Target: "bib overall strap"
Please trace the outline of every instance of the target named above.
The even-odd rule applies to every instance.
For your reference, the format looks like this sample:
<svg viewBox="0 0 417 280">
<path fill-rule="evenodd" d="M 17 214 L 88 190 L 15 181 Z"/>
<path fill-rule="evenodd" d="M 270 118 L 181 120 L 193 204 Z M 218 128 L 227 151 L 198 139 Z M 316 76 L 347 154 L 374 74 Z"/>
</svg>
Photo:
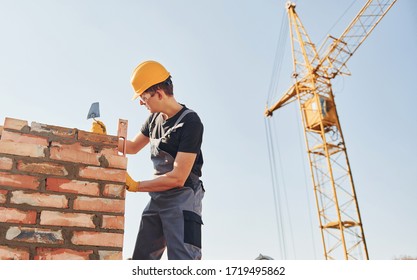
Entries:
<svg viewBox="0 0 417 280">
<path fill-rule="evenodd" d="M 173 126 L 164 133 L 163 138 L 170 134 L 171 132 L 175 132 L 176 129 L 182 127 L 183 125 L 183 123 L 180 123 L 183 118 L 189 113 L 195 112 L 194 111 L 190 109 L 186 109 L 179 117 Z"/>
</svg>

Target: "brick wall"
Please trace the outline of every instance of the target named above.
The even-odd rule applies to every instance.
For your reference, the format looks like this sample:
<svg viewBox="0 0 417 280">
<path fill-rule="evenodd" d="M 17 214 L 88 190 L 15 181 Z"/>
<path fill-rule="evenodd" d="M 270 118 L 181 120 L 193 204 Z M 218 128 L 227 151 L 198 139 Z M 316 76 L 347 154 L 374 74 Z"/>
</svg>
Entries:
<svg viewBox="0 0 417 280">
<path fill-rule="evenodd" d="M 118 136 L 96 134 L 72 128 L 61 127 L 32 122 L 29 127 L 28 121 L 6 118 L 0 132 L 0 259 L 36 259 L 40 260 L 61 259 L 122 259 L 124 223 L 125 190 L 124 186 L 127 158 L 117 153 Z M 119 133 L 121 123 L 127 127 L 127 123 L 119 122 Z"/>
</svg>

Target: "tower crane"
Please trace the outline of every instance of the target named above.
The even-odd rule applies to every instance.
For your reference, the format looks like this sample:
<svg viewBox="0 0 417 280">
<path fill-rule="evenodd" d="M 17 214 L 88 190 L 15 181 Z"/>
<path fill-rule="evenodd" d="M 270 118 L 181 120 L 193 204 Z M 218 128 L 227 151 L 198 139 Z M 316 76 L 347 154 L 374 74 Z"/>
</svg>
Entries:
<svg viewBox="0 0 417 280">
<path fill-rule="evenodd" d="M 290 2 L 286 4 L 289 19 L 293 64 L 293 75 L 294 83 L 274 105 L 266 109 L 265 113 L 266 117 L 272 117 L 274 111 L 294 101 L 298 100 L 301 115 L 313 186 L 325 259 L 369 259 L 365 236 L 345 142 L 336 107 L 331 80 L 340 75 L 351 75 L 346 66 L 347 62 L 397 0 L 369 0 L 359 12 L 339 38 L 329 36 L 318 50 L 309 37 L 295 10 L 296 5 Z"/>
</svg>

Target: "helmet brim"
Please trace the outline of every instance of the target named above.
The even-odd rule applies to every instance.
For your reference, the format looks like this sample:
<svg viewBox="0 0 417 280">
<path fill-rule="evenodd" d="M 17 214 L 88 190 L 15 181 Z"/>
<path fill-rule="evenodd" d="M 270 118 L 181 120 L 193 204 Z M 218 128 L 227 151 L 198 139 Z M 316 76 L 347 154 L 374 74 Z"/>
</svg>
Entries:
<svg viewBox="0 0 417 280">
<path fill-rule="evenodd" d="M 132 98 L 132 102 L 133 101 L 140 97 L 142 95 L 138 93 L 135 93 Z"/>
</svg>

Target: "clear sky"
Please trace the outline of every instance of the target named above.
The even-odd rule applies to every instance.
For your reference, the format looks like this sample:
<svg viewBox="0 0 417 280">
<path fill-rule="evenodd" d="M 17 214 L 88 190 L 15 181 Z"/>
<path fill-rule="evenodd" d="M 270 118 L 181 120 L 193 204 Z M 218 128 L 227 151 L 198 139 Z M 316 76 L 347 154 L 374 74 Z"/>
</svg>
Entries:
<svg viewBox="0 0 417 280">
<path fill-rule="evenodd" d="M 129 119 L 129 138 L 137 133 L 148 114 L 147 110 L 131 100 L 130 74 L 138 63 L 151 59 L 161 62 L 172 74 L 177 100 L 198 112 L 205 125 L 203 151 L 205 162 L 202 179 L 206 189 L 203 213 L 203 258 L 208 260 L 229 259 L 255 259 L 260 253 L 278 259 L 324 259 L 306 154 L 297 104 L 291 104 L 274 115 L 274 126 L 279 135 L 276 144 L 279 151 L 279 190 L 282 221 L 280 227 L 277 222 L 263 115 L 271 82 L 278 41 L 282 33 L 283 22 L 287 21 L 284 0 L 151 0 L 123 1 L 61 0 L 0 0 L 0 123 L 7 117 L 55 125 L 89 130 L 92 122 L 86 118 L 91 103 L 100 101 L 101 119 L 106 125 L 110 134 L 116 134 L 118 119 Z M 415 91 L 417 56 L 417 1 L 399 0 L 347 64 L 353 76 L 336 78 L 333 82 L 333 88 L 351 165 L 371 259 L 394 259 L 405 255 L 417 258 L 417 184 L 416 141 L 417 99 Z M 346 11 L 353 1 L 300 1 L 296 9 L 313 42 L 319 46 L 329 32 L 337 38 L 366 1 L 359 1 Z M 124 256 L 129 258 L 133 249 L 141 213 L 148 200 L 147 193 L 127 193 Z M 151 178 L 153 168 L 146 148 L 141 154 L 129 156 L 128 171 L 137 180 Z M 289 38 L 286 47 L 279 49 L 284 62 L 277 79 L 276 101 L 292 83 L 291 76 L 292 70 Z"/>
</svg>

